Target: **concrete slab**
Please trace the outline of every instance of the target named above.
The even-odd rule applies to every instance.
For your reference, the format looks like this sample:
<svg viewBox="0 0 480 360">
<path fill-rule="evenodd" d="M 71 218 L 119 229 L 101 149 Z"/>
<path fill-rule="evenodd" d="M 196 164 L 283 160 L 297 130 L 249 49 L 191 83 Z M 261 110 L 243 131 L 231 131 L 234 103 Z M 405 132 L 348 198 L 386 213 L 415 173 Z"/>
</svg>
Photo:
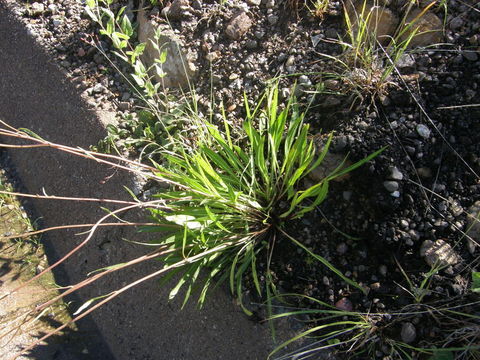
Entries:
<svg viewBox="0 0 480 360">
<path fill-rule="evenodd" d="M 225 289 L 218 290 L 202 310 L 196 310 L 192 304 L 180 312 L 178 303 L 167 303 L 167 295 L 154 281 L 142 285 L 107 305 L 79 324 L 80 330 L 88 337 L 89 353 L 92 359 L 212 360 L 217 359 L 265 359 L 272 346 L 267 326 L 249 321 L 235 304 Z M 27 34 L 25 27 L 15 20 L 8 8 L 8 0 L 0 0 L 0 118 L 13 126 L 29 128 L 48 140 L 75 146 L 87 147 L 102 138 L 106 132 L 97 115 L 89 110 L 74 87 Z M 50 149 L 31 149 L 26 150 L 11 150 L 10 154 L 22 182 L 30 193 L 45 193 L 66 196 L 95 197 L 121 199 L 129 199 L 122 186 L 132 186 L 132 176 L 98 164 Z M 56 275 L 60 285 L 82 280 L 88 272 L 114 262 L 133 258 L 146 250 L 123 242 L 122 238 L 134 239 L 138 236 L 134 230 L 116 228 L 99 232 L 89 245 L 65 264 Z M 93 222 L 105 213 L 95 204 L 90 203 L 37 200 L 31 203 L 45 226 Z M 91 297 L 106 293 L 161 266 L 159 262 L 153 261 L 121 274 L 116 274 L 90 288 L 80 291 L 73 300 L 77 306 Z M 47 236 L 50 262 L 64 254 L 83 239 L 72 231 L 58 231 Z"/>
</svg>

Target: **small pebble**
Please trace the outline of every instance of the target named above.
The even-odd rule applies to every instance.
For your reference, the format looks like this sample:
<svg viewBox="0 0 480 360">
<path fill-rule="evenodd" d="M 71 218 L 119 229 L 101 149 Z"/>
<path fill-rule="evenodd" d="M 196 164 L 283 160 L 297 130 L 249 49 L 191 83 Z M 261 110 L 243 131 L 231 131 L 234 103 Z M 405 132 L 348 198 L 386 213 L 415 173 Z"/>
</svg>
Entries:
<svg viewBox="0 0 480 360">
<path fill-rule="evenodd" d="M 288 88 L 283 88 L 280 90 L 280 94 L 283 99 L 288 99 L 290 97 L 291 93 L 290 89 Z"/>
<path fill-rule="evenodd" d="M 420 256 L 424 257 L 428 265 L 433 266 L 446 266 L 453 265 L 459 262 L 461 259 L 460 257 L 450 245 L 440 238 L 439 240 L 433 241 L 429 240 L 425 240 L 422 244 L 420 250 Z"/>
<path fill-rule="evenodd" d="M 456 16 L 458 17 L 453 18 L 450 23 L 450 29 L 453 30 L 457 30 L 461 28 L 464 24 L 465 22 L 462 18 L 461 16 Z"/>
<path fill-rule="evenodd" d="M 469 61 L 474 62 L 478 60 L 478 53 L 474 51 L 470 51 L 468 50 L 463 52 L 463 56 Z"/>
<path fill-rule="evenodd" d="M 47 8 L 49 12 L 50 11 L 53 14 L 55 14 L 57 10 L 56 6 L 54 5 L 56 4 L 49 4 Z"/>
<path fill-rule="evenodd" d="M 275 0 L 267 0 L 265 4 L 266 8 L 269 9 L 274 8 L 275 6 Z"/>
<path fill-rule="evenodd" d="M 291 66 L 293 65 L 295 61 L 295 58 L 292 54 L 291 57 L 290 55 L 285 63 L 285 65 L 286 67 Z"/>
<path fill-rule="evenodd" d="M 342 298 L 335 303 L 335 307 L 340 310 L 344 311 L 348 311 L 348 312 L 353 310 L 353 305 L 351 301 L 347 298 L 346 297 Z"/>
<path fill-rule="evenodd" d="M 349 201 L 350 201 L 350 200 L 352 196 L 352 191 L 343 191 L 342 195 L 344 200 Z"/>
<path fill-rule="evenodd" d="M 254 33 L 255 38 L 257 38 L 257 40 L 261 40 L 265 34 L 266 33 L 262 30 L 258 30 L 254 32 Z"/>
<path fill-rule="evenodd" d="M 403 180 L 403 174 L 399 171 L 397 167 L 392 167 L 391 169 L 390 167 L 390 172 L 389 179 L 394 180 L 400 181 Z"/>
<path fill-rule="evenodd" d="M 419 167 L 421 168 L 417 168 L 416 170 L 418 174 L 421 178 L 430 178 L 432 176 L 432 172 L 430 168 L 424 167 Z"/>
<path fill-rule="evenodd" d="M 304 85 L 308 85 L 308 86 L 312 84 L 309 78 L 305 75 L 300 75 L 298 79 L 298 83 Z"/>
<path fill-rule="evenodd" d="M 416 330 L 413 324 L 409 322 L 406 322 L 402 324 L 401 335 L 402 341 L 408 344 L 413 342 L 416 338 Z"/>
<path fill-rule="evenodd" d="M 45 10 L 45 8 L 44 4 L 37 2 L 35 2 L 30 5 L 30 13 L 34 16 L 38 16 L 42 14 Z"/>
<path fill-rule="evenodd" d="M 56 18 L 55 17 L 52 21 L 53 26 L 56 27 L 60 26 L 63 22 L 62 19 Z"/>
<path fill-rule="evenodd" d="M 125 101 L 118 103 L 118 107 L 121 111 L 125 111 L 129 109 L 130 107 L 130 103 L 126 101 Z"/>
<path fill-rule="evenodd" d="M 380 282 L 374 282 L 376 283 L 372 283 L 370 286 L 371 289 L 375 291 L 379 290 L 381 286 Z"/>
<path fill-rule="evenodd" d="M 105 90 L 107 89 L 102 85 L 103 84 L 97 83 L 92 89 L 93 92 L 96 93 L 100 93 L 104 91 Z"/>
<path fill-rule="evenodd" d="M 413 56 L 409 54 L 405 53 L 404 54 L 400 56 L 400 58 L 396 61 L 395 65 L 399 68 L 409 68 L 414 67 L 415 63 L 415 60 Z"/>
<path fill-rule="evenodd" d="M 380 265 L 379 270 L 379 271 L 382 276 L 386 276 L 388 270 L 387 269 L 386 265 Z"/>
<path fill-rule="evenodd" d="M 419 232 L 413 229 L 412 229 L 408 231 L 408 233 L 411 239 L 417 241 L 420 239 L 420 235 Z"/>
<path fill-rule="evenodd" d="M 258 42 L 255 40 L 247 40 L 247 41 L 245 45 L 247 49 L 256 49 L 258 46 Z"/>
<path fill-rule="evenodd" d="M 270 25 L 274 25 L 278 22 L 279 18 L 278 16 L 271 14 L 267 16 L 267 20 Z"/>
<path fill-rule="evenodd" d="M 398 190 L 399 189 L 399 185 L 398 182 L 394 181 L 385 181 L 383 184 L 384 187 L 387 191 L 392 193 Z"/>
<path fill-rule="evenodd" d="M 431 133 L 430 129 L 426 126 L 422 124 L 418 124 L 416 127 L 417 132 L 422 138 L 427 139 L 429 138 Z"/>
<path fill-rule="evenodd" d="M 336 249 L 337 253 L 341 255 L 345 254 L 348 250 L 348 248 L 347 244 L 342 242 L 343 243 L 338 244 Z"/>
</svg>

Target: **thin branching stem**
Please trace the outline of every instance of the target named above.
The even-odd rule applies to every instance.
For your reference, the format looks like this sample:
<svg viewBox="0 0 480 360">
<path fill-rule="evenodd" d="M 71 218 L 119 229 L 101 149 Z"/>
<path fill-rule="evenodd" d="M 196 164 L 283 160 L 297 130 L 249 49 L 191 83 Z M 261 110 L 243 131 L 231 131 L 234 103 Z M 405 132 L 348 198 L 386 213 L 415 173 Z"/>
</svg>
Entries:
<svg viewBox="0 0 480 360">
<path fill-rule="evenodd" d="M 44 195 L 21 193 L 17 192 L 7 191 L 0 190 L 0 194 L 10 195 L 20 197 L 24 197 L 40 199 L 61 200 L 73 201 L 90 202 L 96 202 L 111 203 L 125 205 L 138 205 L 140 202 L 109 199 L 99 198 L 94 198 L 72 197 L 61 196 L 49 195 Z"/>
<path fill-rule="evenodd" d="M 104 216 L 95 223 L 93 227 L 90 229 L 89 234 L 84 240 L 60 259 L 21 285 L 0 297 L 0 301 L 1 300 L 10 295 L 18 291 L 23 288 L 30 283 L 36 280 L 46 273 L 52 270 L 62 263 L 70 257 L 77 252 L 89 242 L 93 236 L 96 230 L 105 220 L 122 212 L 136 208 L 157 207 L 161 207 L 160 203 L 163 203 L 163 200 L 157 200 L 146 203 L 137 203 L 113 211 Z"/>
<path fill-rule="evenodd" d="M 22 234 L 6 236 L 2 236 L 3 239 L 13 239 L 24 238 L 34 236 L 48 232 L 57 230 L 61 230 L 78 228 L 93 227 L 96 223 L 86 224 L 72 224 L 59 226 L 55 226 L 39 230 L 22 233 Z M 120 226 L 152 226 L 159 225 L 155 223 L 131 222 L 118 222 L 114 223 L 104 223 L 97 225 L 100 227 L 104 227 L 113 226 L 111 227 Z"/>
<path fill-rule="evenodd" d="M 112 300 L 126 291 L 148 280 L 158 276 L 173 269 L 197 262 L 217 252 L 225 250 L 230 247 L 239 245 L 239 241 L 231 241 L 233 242 L 224 243 L 194 256 L 187 258 L 169 266 L 163 268 L 139 279 L 117 290 L 113 291 L 102 300 L 73 319 L 65 323 L 29 345 L 29 346 L 13 355 L 9 360 L 15 360 L 21 355 L 32 349 L 45 340 L 61 331 L 69 325 L 76 322 L 89 314 L 106 303 Z"/>
</svg>

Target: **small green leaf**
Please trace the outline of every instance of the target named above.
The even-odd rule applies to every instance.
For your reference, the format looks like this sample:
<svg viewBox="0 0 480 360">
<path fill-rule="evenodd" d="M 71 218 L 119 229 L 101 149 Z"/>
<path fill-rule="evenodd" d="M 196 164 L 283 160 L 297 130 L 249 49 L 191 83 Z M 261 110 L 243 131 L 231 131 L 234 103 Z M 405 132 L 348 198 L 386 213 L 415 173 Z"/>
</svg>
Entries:
<svg viewBox="0 0 480 360">
<path fill-rule="evenodd" d="M 117 13 L 116 20 L 117 22 L 121 20 L 120 19 L 123 13 L 125 12 L 126 8 L 125 6 L 121 8 Z"/>
<path fill-rule="evenodd" d="M 109 21 L 110 19 L 113 23 L 115 19 L 115 17 L 113 13 L 110 9 L 104 8 L 102 8 L 102 17 L 106 15 L 109 19 Z"/>
<path fill-rule="evenodd" d="M 120 24 L 122 31 L 129 37 L 133 35 L 133 29 L 131 23 L 129 19 L 126 15 L 124 15 Z"/>
<path fill-rule="evenodd" d="M 139 56 L 142 55 L 145 49 L 146 45 L 146 43 L 140 43 L 135 47 L 134 51 L 135 55 Z"/>
<path fill-rule="evenodd" d="M 472 282 L 471 289 L 473 292 L 480 293 L 480 272 L 472 272 Z"/>
<path fill-rule="evenodd" d="M 140 87 L 143 87 L 145 84 L 144 80 L 140 77 L 134 74 L 131 75 L 131 76 Z"/>
<path fill-rule="evenodd" d="M 92 7 L 85 7 L 85 11 L 90 18 L 94 21 L 98 23 L 99 21 L 99 20 L 96 14 L 95 15 L 91 9 L 94 7 L 90 8 Z"/>
<path fill-rule="evenodd" d="M 106 26 L 106 31 L 108 35 L 112 35 L 114 32 L 114 19 L 112 18 L 110 18 L 107 23 Z"/>
<path fill-rule="evenodd" d="M 146 71 L 145 67 L 141 61 L 137 60 L 134 66 L 135 74 L 140 76 L 145 74 L 146 72 Z"/>
<path fill-rule="evenodd" d="M 159 59 L 160 64 L 164 64 L 166 62 L 167 56 L 167 49 L 165 49 L 161 51 Z"/>
<path fill-rule="evenodd" d="M 330 339 L 328 340 L 328 344 L 331 345 L 339 344 L 340 342 L 340 340 L 335 338 L 336 339 Z"/>
<path fill-rule="evenodd" d="M 114 46 L 116 47 L 114 48 L 121 49 L 121 42 L 118 36 L 117 37 L 117 33 L 113 33 L 112 35 L 111 33 L 111 38 Z"/>
<path fill-rule="evenodd" d="M 162 28 L 158 27 L 155 30 L 154 37 L 156 40 L 160 39 L 162 30 L 160 29 Z"/>
<path fill-rule="evenodd" d="M 162 78 L 166 76 L 166 74 L 161 67 L 156 64 L 154 64 L 155 71 L 156 75 L 160 78 Z"/>
<path fill-rule="evenodd" d="M 120 32 L 114 32 L 115 35 L 120 39 L 129 40 L 130 38 L 129 36 Z"/>
<path fill-rule="evenodd" d="M 18 130 L 36 139 L 43 140 L 45 140 L 44 139 L 34 132 L 26 128 L 19 128 Z"/>
<path fill-rule="evenodd" d="M 145 88 L 149 97 L 153 97 L 153 96 L 155 93 L 155 88 L 151 82 L 152 81 L 149 81 L 145 82 Z M 153 132 L 152 134 L 150 130 L 150 136 L 147 136 L 147 138 L 151 139 L 155 139 L 154 138 Z M 145 129 L 148 130 L 149 130 L 149 128 Z"/>
<path fill-rule="evenodd" d="M 454 360 L 454 356 L 453 352 L 449 351 L 434 351 L 432 356 L 428 359 L 431 360 Z"/>
</svg>

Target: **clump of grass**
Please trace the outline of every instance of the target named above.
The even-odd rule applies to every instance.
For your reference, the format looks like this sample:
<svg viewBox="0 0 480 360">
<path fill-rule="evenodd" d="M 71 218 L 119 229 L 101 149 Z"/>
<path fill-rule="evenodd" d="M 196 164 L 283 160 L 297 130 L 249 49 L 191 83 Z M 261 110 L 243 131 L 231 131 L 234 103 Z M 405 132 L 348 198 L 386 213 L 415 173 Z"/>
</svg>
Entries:
<svg viewBox="0 0 480 360">
<path fill-rule="evenodd" d="M 307 7 L 310 13 L 315 17 L 321 20 L 323 19 L 328 10 L 330 4 L 330 0 L 312 0 L 309 6 L 308 4 Z"/>
<path fill-rule="evenodd" d="M 308 138 L 308 125 L 304 123 L 304 116 L 292 96 L 282 110 L 278 105 L 278 86 L 273 86 L 263 97 L 252 110 L 245 100 L 246 116 L 243 125 L 243 135 L 238 142 L 232 139 L 228 122 L 224 122 L 224 132 L 208 121 L 196 124 L 200 130 L 196 146 L 192 148 L 183 145 L 178 147 L 181 151 L 164 153 L 168 166 L 158 166 L 161 176 L 178 185 L 176 189 L 163 191 L 156 196 L 168 201 L 168 210 L 151 210 L 154 220 L 165 226 L 150 227 L 149 231 L 166 231 L 170 236 L 163 243 L 179 250 L 166 257 L 165 262 L 171 266 L 180 260 L 206 252 L 220 244 L 228 244 L 227 248 L 211 253 L 201 261 L 182 268 L 183 275 L 172 291 L 171 296 L 175 296 L 183 285 L 187 287 L 186 300 L 197 282 L 203 282 L 198 301 L 202 304 L 212 279 L 229 280 L 231 289 L 242 299 L 242 279 L 246 273 L 251 274 L 258 294 L 274 292 L 269 266 L 276 242 L 280 236 L 286 237 L 302 248 L 351 285 L 361 289 L 356 283 L 347 278 L 323 257 L 313 254 L 301 243 L 286 234 L 285 225 L 287 221 L 300 218 L 324 201 L 327 195 L 330 181 L 354 169 L 378 154 L 378 152 L 349 167 L 340 166 L 318 183 L 305 189 L 301 188 L 302 180 L 314 169 L 321 164 L 327 152 L 331 139 L 330 135 L 322 152 L 317 157 L 313 140 Z M 267 264 L 264 292 L 256 266 L 258 256 L 264 249 L 267 255 L 263 262 Z M 202 268 L 208 272 L 208 276 L 199 280 L 198 274 Z"/>
<path fill-rule="evenodd" d="M 281 344 L 271 352 L 269 357 L 279 360 L 294 359 L 312 359 L 328 350 L 348 359 L 367 358 L 377 358 L 379 353 L 388 358 L 397 360 L 427 359 L 432 360 L 477 359 L 480 354 L 480 316 L 471 310 L 479 306 L 478 297 L 472 297 L 471 294 L 462 298 L 448 299 L 431 304 L 410 304 L 400 310 L 386 313 L 377 313 L 340 310 L 331 305 L 314 298 L 297 294 L 285 294 L 279 298 L 284 302 L 292 298 L 307 300 L 314 305 L 309 308 L 290 307 L 290 311 L 271 316 L 270 321 L 287 317 L 308 318 L 305 322 L 307 329 Z M 410 322 L 415 318 L 421 319 L 420 325 L 434 323 L 433 332 L 410 343 L 405 343 L 400 336 L 402 325 L 406 322 Z M 280 351 L 303 339 L 303 346 L 278 356 Z M 476 290 L 472 286 L 471 293 Z"/>
<path fill-rule="evenodd" d="M 354 95 L 353 107 L 356 101 L 374 100 L 388 94 L 389 89 L 397 84 L 392 77 L 399 59 L 405 54 L 412 40 L 417 35 L 416 22 L 436 3 L 433 2 L 423 9 L 414 20 L 407 24 L 401 23 L 388 34 L 380 33 L 380 25 L 385 26 L 385 22 L 392 20 L 386 15 L 390 14 L 389 10 L 375 1 L 373 6 L 369 7 L 369 3 L 365 1 L 356 7 L 351 0 L 344 5 L 344 15 L 346 30 L 346 34 L 343 38 L 333 41 L 341 46 L 342 50 L 341 56 L 335 57 L 325 54 L 320 55 L 332 60 L 339 66 L 336 75 L 343 83 L 342 92 Z M 414 3 L 410 3 L 406 10 L 405 17 L 411 10 Z"/>
<path fill-rule="evenodd" d="M 430 288 L 432 281 L 433 277 L 439 273 L 445 266 L 432 266 L 430 270 L 427 273 L 423 274 L 423 279 L 417 287 L 407 274 L 401 265 L 399 261 L 395 258 L 395 260 L 400 271 L 404 278 L 406 279 L 407 287 L 397 284 L 401 288 L 405 291 L 414 299 L 416 303 L 422 303 L 426 295 L 427 297 L 431 292 Z"/>
<path fill-rule="evenodd" d="M 387 88 L 393 84 L 390 80 L 390 76 L 399 58 L 404 54 L 406 49 L 414 34 L 413 32 L 407 39 L 400 41 L 400 36 L 396 37 L 384 37 L 379 40 L 376 29 L 380 20 L 382 19 L 382 9 L 380 5 L 368 9 L 366 0 L 363 3 L 359 12 L 354 11 L 354 19 L 349 11 L 345 6 L 344 11 L 345 22 L 347 27 L 347 39 L 341 42 L 343 49 L 343 59 L 351 79 L 351 86 L 360 89 L 373 96 L 380 96 L 386 93 Z M 385 49 L 380 43 L 391 42 Z"/>
</svg>

